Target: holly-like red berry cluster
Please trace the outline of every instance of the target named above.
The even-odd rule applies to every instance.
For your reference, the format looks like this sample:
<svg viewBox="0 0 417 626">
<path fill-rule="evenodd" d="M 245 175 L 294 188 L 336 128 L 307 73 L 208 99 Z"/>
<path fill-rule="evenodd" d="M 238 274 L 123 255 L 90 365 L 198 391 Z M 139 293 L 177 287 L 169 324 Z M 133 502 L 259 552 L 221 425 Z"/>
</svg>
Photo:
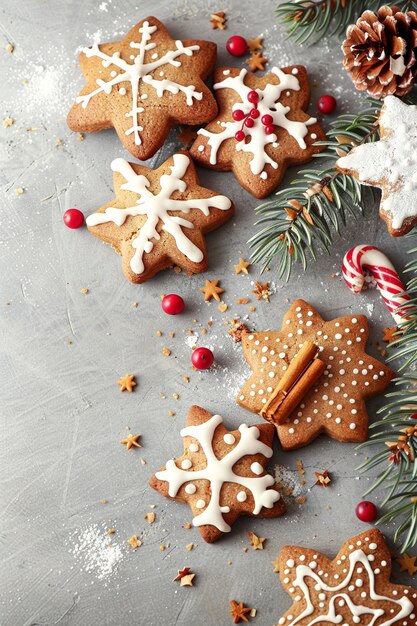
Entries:
<svg viewBox="0 0 417 626">
<path fill-rule="evenodd" d="M 247 94 L 247 100 L 254 105 L 247 115 L 243 110 L 237 109 L 232 112 L 232 118 L 236 121 L 242 121 L 242 128 L 235 133 L 235 140 L 239 142 L 245 139 L 244 127 L 250 128 L 254 126 L 254 122 L 260 115 L 258 108 L 259 95 L 256 91 L 252 90 Z M 265 113 L 261 119 L 266 134 L 271 134 L 274 132 L 273 119 L 271 115 Z"/>
</svg>

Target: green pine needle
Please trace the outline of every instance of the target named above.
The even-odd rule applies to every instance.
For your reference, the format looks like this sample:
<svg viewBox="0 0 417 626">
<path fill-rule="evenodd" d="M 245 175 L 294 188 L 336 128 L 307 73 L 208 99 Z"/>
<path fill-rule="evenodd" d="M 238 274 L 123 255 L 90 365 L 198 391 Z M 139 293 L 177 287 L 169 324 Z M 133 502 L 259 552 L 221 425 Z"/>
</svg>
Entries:
<svg viewBox="0 0 417 626">
<path fill-rule="evenodd" d="M 288 37 L 292 37 L 296 43 L 307 43 L 314 44 L 327 34 L 342 34 L 348 25 L 355 22 L 365 10 L 377 11 L 381 6 L 386 5 L 386 1 L 370 0 L 294 0 L 279 4 L 276 10 L 276 14 L 280 23 L 285 27 Z M 402 11 L 417 10 L 417 2 L 410 0 L 401 0 L 394 3 Z"/>
</svg>

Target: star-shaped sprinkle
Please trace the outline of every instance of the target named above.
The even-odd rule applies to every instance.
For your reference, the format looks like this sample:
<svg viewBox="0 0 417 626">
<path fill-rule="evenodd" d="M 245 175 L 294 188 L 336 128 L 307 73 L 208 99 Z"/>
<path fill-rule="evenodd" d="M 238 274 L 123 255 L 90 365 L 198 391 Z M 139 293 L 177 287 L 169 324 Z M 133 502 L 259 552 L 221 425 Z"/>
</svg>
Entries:
<svg viewBox="0 0 417 626">
<path fill-rule="evenodd" d="M 180 586 L 193 586 L 193 579 L 194 579 L 196 575 L 193 573 L 182 577 L 180 581 Z"/>
<path fill-rule="evenodd" d="M 190 567 L 186 567 L 182 569 L 177 571 L 177 575 L 176 576 L 173 580 L 174 582 L 179 580 L 188 575 L 191 570 L 191 568 Z"/>
<path fill-rule="evenodd" d="M 340 170 L 351 174 L 362 184 L 380 188 L 382 192 L 380 207 L 380 215 L 385 222 L 391 235 L 400 236 L 410 231 L 417 222 L 417 105 L 408 105 L 395 96 L 389 95 L 384 100 L 379 119 L 380 140 L 360 145 L 352 149 L 347 155 L 340 158 L 337 162 L 337 166 Z"/>
<path fill-rule="evenodd" d="M 129 434 L 127 437 L 120 441 L 121 444 L 126 445 L 127 450 L 129 450 L 133 447 L 136 447 L 141 448 L 142 446 L 138 443 L 139 439 L 141 436 L 140 434 L 136 435 Z"/>
<path fill-rule="evenodd" d="M 246 615 L 251 612 L 251 608 L 244 605 L 243 602 L 238 603 L 232 599 L 230 602 L 232 609 L 229 611 L 233 618 L 233 623 L 236 624 L 240 623 L 240 621 L 248 622 L 249 621 Z"/>
<path fill-rule="evenodd" d="M 229 198 L 199 185 L 195 167 L 187 153 L 177 153 L 169 157 L 156 171 L 141 165 L 129 163 L 122 158 L 115 159 L 111 165 L 114 174 L 115 200 L 105 205 L 87 217 L 86 224 L 91 233 L 113 247 L 122 257 L 122 268 L 126 277 L 133 283 L 142 283 L 163 269 L 175 265 L 193 273 L 200 273 L 206 270 L 208 265 L 206 249 L 203 235 L 219 226 L 229 219 L 233 212 L 233 205 Z"/>
<path fill-rule="evenodd" d="M 308 624 L 340 624 L 352 626 L 356 624 L 408 626 L 416 626 L 417 590 L 390 582 L 391 568 L 391 554 L 383 536 L 378 529 L 372 528 L 348 540 L 343 544 L 336 557 L 332 561 L 318 551 L 296 546 L 287 546 L 280 551 L 280 580 L 285 590 L 291 597 L 292 605 L 278 621 L 278 625 L 292 626 Z"/>
<path fill-rule="evenodd" d="M 309 91 L 307 72 L 303 66 L 292 66 L 283 68 L 273 67 L 269 74 L 259 77 L 245 69 L 229 67 L 216 68 L 214 76 L 214 88 L 219 106 L 219 115 L 205 127 L 199 130 L 197 138 L 190 150 L 193 159 L 202 165 L 220 171 L 232 171 L 242 186 L 250 193 L 260 198 L 268 196 L 282 180 L 287 166 L 296 161 L 301 164 L 310 161 L 313 155 L 323 150 L 314 143 L 326 137 L 316 120 L 305 112 L 309 101 L 305 96 Z M 244 122 L 254 107 L 258 112 L 258 116 L 250 119 L 252 123 L 245 126 Z M 252 101 L 254 90 L 259 97 L 255 107 Z M 264 121 L 271 122 L 265 127 Z"/>
<path fill-rule="evenodd" d="M 389 344 L 396 340 L 399 337 L 395 335 L 398 331 L 397 325 L 392 327 L 383 329 L 383 341 Z"/>
<path fill-rule="evenodd" d="M 218 279 L 211 281 L 206 279 L 204 287 L 199 289 L 204 295 L 204 301 L 210 301 L 213 297 L 216 301 L 220 302 L 221 299 L 220 296 L 224 291 L 219 285 L 219 281 Z"/>
<path fill-rule="evenodd" d="M 174 39 L 160 21 L 153 17 L 148 17 L 133 27 L 121 41 L 106 43 L 95 43 L 83 49 L 79 59 L 86 83 L 68 115 L 68 125 L 74 132 L 88 132 L 114 127 L 126 149 L 138 159 L 143 161 L 151 157 L 163 144 L 172 126 L 176 124 L 199 125 L 213 118 L 217 109 L 214 98 L 204 82 L 214 65 L 216 56 L 216 45 L 210 42 L 193 40 L 182 41 Z"/>
<path fill-rule="evenodd" d="M 131 549 L 136 549 L 142 545 L 142 543 L 138 537 L 137 535 L 132 535 L 127 541 L 127 543 L 133 548 Z"/>
<path fill-rule="evenodd" d="M 263 57 L 261 52 L 253 52 L 251 58 L 246 61 L 246 64 L 249 65 L 251 71 L 253 72 L 259 70 L 263 71 L 267 62 L 267 58 Z"/>
<path fill-rule="evenodd" d="M 323 433 L 339 441 L 363 442 L 368 438 L 368 417 L 365 403 L 366 399 L 385 390 L 394 373 L 386 366 L 366 353 L 366 343 L 369 335 L 367 319 L 362 315 L 351 315 L 325 321 L 313 306 L 302 300 L 296 300 L 284 316 L 281 331 L 272 331 L 245 333 L 242 337 L 242 345 L 245 358 L 252 369 L 252 374 L 238 394 L 237 403 L 255 413 L 260 412 L 277 387 L 295 356 L 306 341 L 319 346 L 319 359 L 325 363 L 326 369 L 316 382 L 305 394 L 286 422 L 277 425 L 277 432 L 283 449 L 295 449 L 308 444 L 319 435 Z"/>
<path fill-rule="evenodd" d="M 239 263 L 234 265 L 235 273 L 238 274 L 242 273 L 247 274 L 249 273 L 248 269 L 251 265 L 251 263 L 247 262 L 242 258 L 239 258 Z"/>
<path fill-rule="evenodd" d="M 226 16 L 225 12 L 221 11 L 219 12 L 213 13 L 212 12 L 210 21 L 212 25 L 213 30 L 217 29 L 224 30 L 226 29 Z"/>
<path fill-rule="evenodd" d="M 263 544 L 266 540 L 265 538 L 259 537 L 254 533 L 249 531 L 248 536 L 249 536 L 251 540 L 250 544 L 253 548 L 255 550 L 263 550 L 264 548 Z"/>
<path fill-rule="evenodd" d="M 162 495 L 188 504 L 194 513 L 193 525 L 198 527 L 204 540 L 210 543 L 216 540 L 224 533 L 230 532 L 232 525 L 240 515 L 252 515 L 256 517 L 276 517 L 285 513 L 285 504 L 275 484 L 275 480 L 265 469 L 272 455 L 273 425 L 264 423 L 253 426 L 241 425 L 238 430 L 228 431 L 223 424 L 223 419 L 218 415 L 212 415 L 200 407 L 194 406 L 189 409 L 186 427 L 179 431 L 183 439 L 184 454 L 178 458 L 169 460 L 165 467 L 151 478 L 150 485 Z M 261 544 L 264 538 L 259 538 Z"/>
<path fill-rule="evenodd" d="M 320 486 L 327 488 L 331 482 L 331 478 L 327 469 L 322 472 L 319 472 L 315 471 L 314 473 L 316 478 L 316 482 L 315 485 Z"/>
<path fill-rule="evenodd" d="M 248 47 L 250 52 L 254 53 L 263 49 L 263 37 L 259 37 L 255 38 L 250 36 L 247 40 Z"/>
<path fill-rule="evenodd" d="M 396 560 L 400 566 L 400 573 L 406 571 L 410 576 L 414 575 L 417 571 L 417 567 L 416 562 L 417 556 L 409 556 L 408 554 L 404 553 L 401 557 Z"/>
<path fill-rule="evenodd" d="M 135 380 L 135 375 L 129 374 L 128 374 L 120 378 L 117 382 L 117 384 L 120 385 L 120 391 L 123 392 L 127 390 L 128 392 L 132 392 L 134 388 L 137 384 Z"/>
<path fill-rule="evenodd" d="M 261 300 L 262 299 L 267 302 L 269 302 L 269 298 L 272 293 L 269 289 L 269 282 L 262 284 L 257 281 L 256 280 L 255 286 L 256 284 L 256 289 L 252 292 L 257 296 L 257 300 Z"/>
<path fill-rule="evenodd" d="M 273 572 L 275 573 L 279 573 L 280 569 L 280 560 L 278 555 L 275 560 L 272 562 L 273 568 L 274 566 Z"/>
</svg>

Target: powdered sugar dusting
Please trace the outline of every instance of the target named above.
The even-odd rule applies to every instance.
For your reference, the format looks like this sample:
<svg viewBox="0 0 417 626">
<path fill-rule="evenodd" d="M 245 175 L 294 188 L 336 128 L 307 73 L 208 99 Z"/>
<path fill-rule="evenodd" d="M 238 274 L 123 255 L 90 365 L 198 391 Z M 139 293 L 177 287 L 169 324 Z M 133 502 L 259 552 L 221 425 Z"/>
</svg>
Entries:
<svg viewBox="0 0 417 626">
<path fill-rule="evenodd" d="M 110 535 L 106 534 L 105 530 L 100 528 L 97 524 L 92 524 L 83 530 L 75 532 L 72 538 L 73 544 L 69 551 L 75 558 L 80 565 L 81 570 L 95 575 L 99 581 L 111 576 L 115 571 L 119 563 L 123 557 L 122 551 L 120 546 L 112 540 Z"/>
</svg>

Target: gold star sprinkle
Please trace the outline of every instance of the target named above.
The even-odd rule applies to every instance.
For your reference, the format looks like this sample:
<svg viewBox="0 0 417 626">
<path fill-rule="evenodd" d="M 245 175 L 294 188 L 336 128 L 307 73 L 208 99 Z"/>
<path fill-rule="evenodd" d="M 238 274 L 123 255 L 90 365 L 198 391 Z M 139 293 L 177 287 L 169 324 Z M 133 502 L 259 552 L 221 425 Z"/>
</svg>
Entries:
<svg viewBox="0 0 417 626">
<path fill-rule="evenodd" d="M 416 563 L 417 556 L 409 556 L 408 554 L 404 553 L 401 558 L 398 558 L 397 561 L 400 565 L 400 572 L 406 571 L 411 576 L 417 572 L 417 568 Z"/>
<path fill-rule="evenodd" d="M 212 297 L 217 301 L 220 302 L 220 295 L 225 290 L 218 286 L 219 280 L 215 279 L 217 280 L 212 281 L 206 280 L 205 283 L 205 287 L 200 289 L 201 292 L 204 293 L 204 301 L 210 301 Z"/>
<path fill-rule="evenodd" d="M 263 37 L 259 37 L 255 38 L 250 36 L 247 40 L 248 47 L 250 52 L 252 54 L 263 49 Z"/>
<path fill-rule="evenodd" d="M 263 285 L 257 281 L 256 280 L 255 286 L 256 284 L 256 289 L 252 292 L 257 296 L 257 300 L 261 300 L 262 299 L 266 301 L 267 302 L 269 302 L 269 297 L 272 293 L 269 289 L 269 282 L 267 282 Z"/>
<path fill-rule="evenodd" d="M 239 275 L 242 271 L 244 274 L 249 274 L 248 269 L 251 265 L 250 263 L 245 261 L 243 258 L 239 258 L 239 263 L 234 265 L 235 273 Z"/>
<path fill-rule="evenodd" d="M 248 534 L 251 540 L 250 546 L 251 545 L 252 546 L 254 550 L 263 550 L 263 543 L 267 540 L 264 538 L 256 536 L 253 532 L 249 532 Z"/>
<path fill-rule="evenodd" d="M 127 449 L 128 450 L 129 450 L 134 446 L 139 448 L 143 447 L 138 443 L 138 441 L 141 436 L 140 434 L 136 435 L 129 434 L 126 438 L 120 441 L 121 445 L 126 445 Z"/>
<path fill-rule="evenodd" d="M 251 58 L 246 61 L 246 64 L 249 65 L 251 71 L 254 72 L 258 70 L 264 71 L 266 63 L 268 62 L 266 58 L 263 57 L 261 52 L 257 52 L 252 54 Z"/>
<path fill-rule="evenodd" d="M 128 392 L 132 392 L 134 387 L 138 384 L 135 381 L 135 375 L 128 374 L 118 380 L 116 384 L 120 385 L 120 391 L 123 392 L 127 390 Z"/>
<path fill-rule="evenodd" d="M 232 615 L 234 624 L 238 624 L 241 620 L 245 622 L 249 621 L 245 615 L 251 611 L 251 608 L 247 607 L 241 602 L 239 604 L 233 600 L 230 602 L 232 609 L 228 612 Z"/>
<path fill-rule="evenodd" d="M 128 544 L 134 549 L 136 549 L 142 545 L 142 543 L 137 536 L 138 535 L 132 535 L 127 541 Z"/>
</svg>

